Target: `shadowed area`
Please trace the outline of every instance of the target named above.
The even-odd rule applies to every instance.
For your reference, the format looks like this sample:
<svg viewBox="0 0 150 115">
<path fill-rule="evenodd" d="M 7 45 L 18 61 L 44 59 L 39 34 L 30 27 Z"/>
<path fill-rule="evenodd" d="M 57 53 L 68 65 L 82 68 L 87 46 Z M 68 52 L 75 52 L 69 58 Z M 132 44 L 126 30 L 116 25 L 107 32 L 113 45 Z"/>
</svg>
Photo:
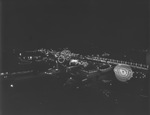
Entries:
<svg viewBox="0 0 150 115">
<path fill-rule="evenodd" d="M 120 96 L 122 99 L 121 103 L 117 104 L 115 104 L 111 101 L 107 101 L 107 98 L 104 98 L 103 95 L 97 92 L 92 88 L 78 89 L 79 90 L 71 89 L 67 89 L 63 88 L 60 84 L 62 82 L 55 78 L 58 75 L 52 76 L 38 75 L 30 74 L 29 74 L 24 77 L 30 77 L 30 79 L 18 80 L 20 81 L 8 80 L 3 82 L 3 88 L 2 92 L 3 96 L 3 114 L 6 115 L 31 115 L 29 114 L 36 115 L 43 115 L 43 114 L 47 115 L 51 114 L 56 115 L 94 115 L 92 114 L 97 115 L 101 114 L 106 115 L 114 115 L 127 114 L 131 115 L 134 114 L 141 115 L 146 115 L 148 112 L 148 102 L 147 98 L 143 99 L 138 97 L 132 96 L 129 99 L 128 95 Z M 12 86 L 10 87 L 11 84 L 13 84 L 13 88 Z M 21 78 L 24 75 L 20 75 Z"/>
</svg>

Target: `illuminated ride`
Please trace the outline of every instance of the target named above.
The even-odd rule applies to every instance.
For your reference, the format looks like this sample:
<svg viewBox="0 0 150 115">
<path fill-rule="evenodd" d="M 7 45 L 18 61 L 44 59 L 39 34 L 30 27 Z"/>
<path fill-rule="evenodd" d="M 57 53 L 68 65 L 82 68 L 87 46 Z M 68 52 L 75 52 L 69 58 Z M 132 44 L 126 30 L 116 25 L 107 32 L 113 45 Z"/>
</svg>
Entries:
<svg viewBox="0 0 150 115">
<path fill-rule="evenodd" d="M 112 91 L 117 92 L 117 88 L 123 92 L 130 87 L 132 87 L 132 84 L 136 81 L 142 81 L 141 85 L 139 83 L 137 87 L 141 91 L 143 87 L 140 87 L 144 80 L 145 81 L 147 81 L 148 77 L 147 76 L 149 68 L 149 66 L 147 65 L 130 62 L 112 59 L 111 58 L 97 55 L 95 56 L 85 56 L 78 54 L 73 53 L 69 50 L 68 49 L 64 49 L 61 51 L 50 50 L 44 49 L 39 49 L 37 50 L 31 51 L 19 52 L 18 51 L 17 56 L 19 60 L 19 65 L 32 65 L 37 68 L 35 68 L 28 72 L 33 72 L 38 73 L 43 75 L 52 76 L 58 75 L 61 76 L 56 78 L 59 79 L 64 79 L 64 81 L 62 85 L 65 87 L 69 87 L 77 89 L 82 88 L 92 87 L 97 89 L 103 93 L 106 97 L 110 97 L 111 93 L 110 92 Z M 1 73 L 1 78 L 5 79 L 9 79 L 10 77 L 14 75 L 21 74 L 21 72 L 15 72 L 10 74 L 6 73 Z M 45 68 L 41 70 L 39 65 L 39 68 L 37 64 L 38 63 L 42 63 L 47 64 L 46 68 Z M 65 77 L 62 75 L 66 73 Z M 138 92 L 140 96 L 141 92 Z M 119 89 L 118 87 L 120 84 Z M 22 74 L 24 74 L 23 71 Z"/>
</svg>

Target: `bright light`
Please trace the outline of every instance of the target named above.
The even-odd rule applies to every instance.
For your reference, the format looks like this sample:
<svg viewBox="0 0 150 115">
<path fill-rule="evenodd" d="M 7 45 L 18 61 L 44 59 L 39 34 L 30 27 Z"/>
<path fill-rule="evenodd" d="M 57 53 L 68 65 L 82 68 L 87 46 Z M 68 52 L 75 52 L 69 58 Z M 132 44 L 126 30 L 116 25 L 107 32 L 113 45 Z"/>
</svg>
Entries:
<svg viewBox="0 0 150 115">
<path fill-rule="evenodd" d="M 128 72 L 126 70 L 122 69 L 120 69 L 121 74 L 125 76 L 129 75 L 128 74 Z"/>
<path fill-rule="evenodd" d="M 32 56 L 28 57 L 31 59 L 29 60 L 32 60 Z"/>
<path fill-rule="evenodd" d="M 120 64 L 118 65 L 114 68 L 114 72 L 116 77 L 119 81 L 125 82 L 133 77 L 133 72 L 131 68 L 129 67 L 131 66 L 125 65 L 121 64 L 123 65 Z"/>
<path fill-rule="evenodd" d="M 0 73 L 0 75 L 4 75 L 4 73 Z"/>
<path fill-rule="evenodd" d="M 11 83 L 10 87 L 14 87 L 13 83 L 12 85 Z"/>
</svg>

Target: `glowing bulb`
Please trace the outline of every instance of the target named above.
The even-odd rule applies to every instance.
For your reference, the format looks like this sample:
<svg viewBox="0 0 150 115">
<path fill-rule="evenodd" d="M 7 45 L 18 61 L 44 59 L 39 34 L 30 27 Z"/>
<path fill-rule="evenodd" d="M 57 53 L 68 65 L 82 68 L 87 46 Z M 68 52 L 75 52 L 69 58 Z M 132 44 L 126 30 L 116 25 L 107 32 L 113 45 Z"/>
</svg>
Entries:
<svg viewBox="0 0 150 115">
<path fill-rule="evenodd" d="M 11 83 L 10 87 L 14 87 L 13 83 L 12 85 Z"/>
<path fill-rule="evenodd" d="M 127 73 L 124 69 L 120 69 L 121 74 L 125 76 L 127 75 Z"/>
</svg>

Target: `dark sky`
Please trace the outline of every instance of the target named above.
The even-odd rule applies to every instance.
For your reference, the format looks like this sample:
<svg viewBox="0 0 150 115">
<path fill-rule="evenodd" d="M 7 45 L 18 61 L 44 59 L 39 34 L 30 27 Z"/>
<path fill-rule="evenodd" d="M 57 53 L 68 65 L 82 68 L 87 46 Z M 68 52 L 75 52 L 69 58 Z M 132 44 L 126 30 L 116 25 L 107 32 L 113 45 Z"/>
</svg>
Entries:
<svg viewBox="0 0 150 115">
<path fill-rule="evenodd" d="M 106 47 L 111 49 L 115 48 L 117 49 L 134 47 L 137 48 L 143 48 L 147 47 L 148 43 L 148 1 L 144 0 L 6 0 L 3 4 L 3 43 L 4 49 L 10 49 L 14 48 L 23 49 L 38 48 L 43 47 L 47 48 L 62 47 L 68 47 L 66 46 L 77 48 L 84 48 L 88 47 L 92 44 L 97 47 Z"/>
</svg>

